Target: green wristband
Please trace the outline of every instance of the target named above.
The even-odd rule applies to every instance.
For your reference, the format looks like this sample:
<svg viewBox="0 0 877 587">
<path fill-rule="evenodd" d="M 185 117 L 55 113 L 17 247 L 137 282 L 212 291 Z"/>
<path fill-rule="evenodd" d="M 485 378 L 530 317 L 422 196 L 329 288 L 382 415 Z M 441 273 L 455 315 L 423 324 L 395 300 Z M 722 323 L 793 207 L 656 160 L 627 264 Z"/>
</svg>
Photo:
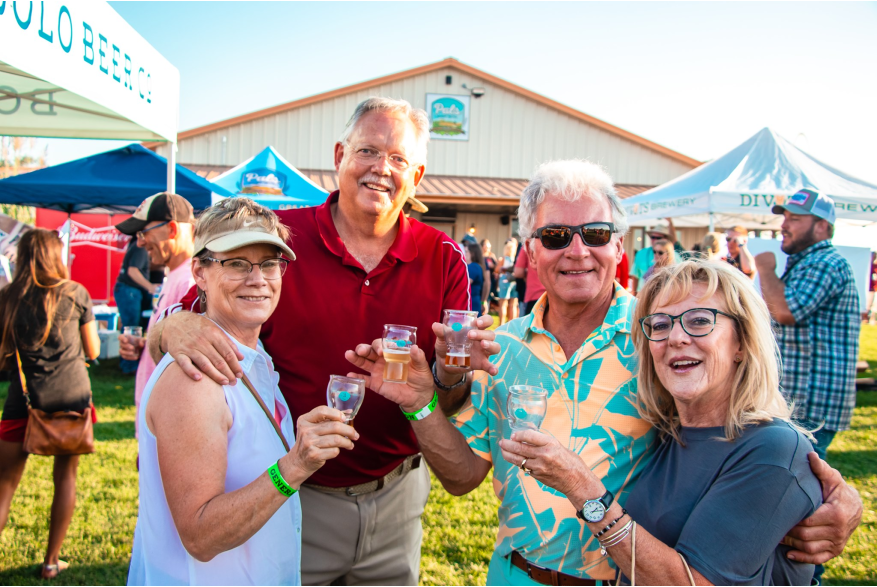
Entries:
<svg viewBox="0 0 877 587">
<path fill-rule="evenodd" d="M 402 410 L 404 416 L 407 420 L 412 421 L 422 420 L 431 414 L 435 409 L 438 402 L 438 394 L 434 391 L 433 397 L 429 404 L 417 412 L 409 413 Z"/>
<path fill-rule="evenodd" d="M 298 492 L 288 484 L 282 476 L 279 469 L 279 460 L 267 470 L 269 477 L 277 490 L 286 497 L 289 497 Z"/>
</svg>

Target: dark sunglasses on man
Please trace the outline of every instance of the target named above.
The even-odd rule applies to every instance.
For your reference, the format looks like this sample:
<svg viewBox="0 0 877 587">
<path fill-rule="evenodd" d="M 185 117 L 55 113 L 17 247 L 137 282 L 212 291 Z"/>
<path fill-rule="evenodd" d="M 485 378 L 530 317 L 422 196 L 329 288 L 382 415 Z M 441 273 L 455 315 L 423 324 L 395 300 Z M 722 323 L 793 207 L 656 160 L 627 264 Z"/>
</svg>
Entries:
<svg viewBox="0 0 877 587">
<path fill-rule="evenodd" d="M 584 244 L 589 247 L 600 247 L 609 243 L 616 229 L 613 223 L 605 222 L 595 222 L 573 226 L 553 224 L 537 228 L 531 238 L 538 238 L 546 249 L 555 250 L 567 248 L 571 243 L 575 234 L 579 234 Z"/>
</svg>

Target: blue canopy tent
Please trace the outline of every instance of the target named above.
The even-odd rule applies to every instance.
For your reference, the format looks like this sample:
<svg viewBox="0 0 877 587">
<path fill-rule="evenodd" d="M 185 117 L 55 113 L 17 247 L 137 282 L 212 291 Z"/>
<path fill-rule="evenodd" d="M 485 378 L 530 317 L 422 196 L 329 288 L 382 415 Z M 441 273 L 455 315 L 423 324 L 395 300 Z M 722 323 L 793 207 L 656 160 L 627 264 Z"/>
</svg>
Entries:
<svg viewBox="0 0 877 587">
<path fill-rule="evenodd" d="M 317 185 L 287 162 L 269 145 L 257 155 L 215 178 L 212 183 L 225 191 L 231 192 L 236 196 L 247 197 L 273 210 L 301 208 L 320 205 L 326 201 L 329 193 Z"/>
<path fill-rule="evenodd" d="M 167 189 L 167 160 L 136 143 L 122 148 L 0 180 L 0 203 L 40 207 L 71 213 L 90 211 L 133 213 L 144 199 Z M 231 193 L 207 181 L 184 167 L 176 165 L 176 193 L 186 198 L 197 212 L 211 206 L 215 194 L 227 198 Z"/>
</svg>

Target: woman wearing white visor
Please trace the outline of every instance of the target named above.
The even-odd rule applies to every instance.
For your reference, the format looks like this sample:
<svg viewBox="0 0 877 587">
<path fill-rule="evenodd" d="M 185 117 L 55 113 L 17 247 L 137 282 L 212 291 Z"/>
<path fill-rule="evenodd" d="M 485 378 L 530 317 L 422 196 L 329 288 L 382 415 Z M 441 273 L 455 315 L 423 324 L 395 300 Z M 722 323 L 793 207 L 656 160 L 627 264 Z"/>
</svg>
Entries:
<svg viewBox="0 0 877 587">
<path fill-rule="evenodd" d="M 201 309 L 235 341 L 242 355 L 243 378 L 235 385 L 220 385 L 205 377 L 197 382 L 185 375 L 169 354 L 163 357 L 145 388 L 140 413 L 140 488 L 139 513 L 128 580 L 129 585 L 300 584 L 301 508 L 296 490 L 313 473 L 342 449 L 351 449 L 359 434 L 344 422 L 343 413 L 323 405 L 298 419 L 295 436 L 289 410 L 277 384 L 279 377 L 259 340 L 260 329 L 278 304 L 283 272 L 295 256 L 287 244 L 288 230 L 272 211 L 246 198 L 230 198 L 204 211 L 196 225 L 192 271 L 200 294 Z"/>
</svg>

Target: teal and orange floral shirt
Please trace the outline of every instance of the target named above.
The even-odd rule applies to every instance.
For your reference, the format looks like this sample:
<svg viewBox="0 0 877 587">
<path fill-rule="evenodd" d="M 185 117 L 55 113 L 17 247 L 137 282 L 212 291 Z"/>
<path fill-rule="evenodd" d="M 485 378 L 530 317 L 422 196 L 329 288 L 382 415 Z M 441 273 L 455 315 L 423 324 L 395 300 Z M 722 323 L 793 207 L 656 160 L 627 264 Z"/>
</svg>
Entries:
<svg viewBox="0 0 877 587">
<path fill-rule="evenodd" d="M 543 294 L 531 314 L 497 328 L 497 341 L 502 349 L 494 360 L 500 372 L 493 377 L 478 371 L 472 387 L 471 400 L 453 420 L 475 454 L 493 464 L 493 487 L 501 503 L 499 510 L 499 528 L 495 549 L 501 557 L 516 551 L 536 565 L 584 578 L 612 581 L 616 569 L 609 556 L 601 556 L 598 542 L 564 495 L 545 486 L 502 458 L 498 440 L 511 437 L 505 405 L 509 386 L 520 384 L 538 385 L 548 390 L 548 409 L 541 430 L 555 437 L 562 444 L 579 455 L 622 505 L 655 448 L 656 435 L 651 426 L 639 417 L 635 406 L 637 361 L 631 336 L 632 320 L 635 298 L 616 283 L 614 298 L 604 322 L 568 360 L 554 336 L 542 327 L 548 297 Z"/>
</svg>

